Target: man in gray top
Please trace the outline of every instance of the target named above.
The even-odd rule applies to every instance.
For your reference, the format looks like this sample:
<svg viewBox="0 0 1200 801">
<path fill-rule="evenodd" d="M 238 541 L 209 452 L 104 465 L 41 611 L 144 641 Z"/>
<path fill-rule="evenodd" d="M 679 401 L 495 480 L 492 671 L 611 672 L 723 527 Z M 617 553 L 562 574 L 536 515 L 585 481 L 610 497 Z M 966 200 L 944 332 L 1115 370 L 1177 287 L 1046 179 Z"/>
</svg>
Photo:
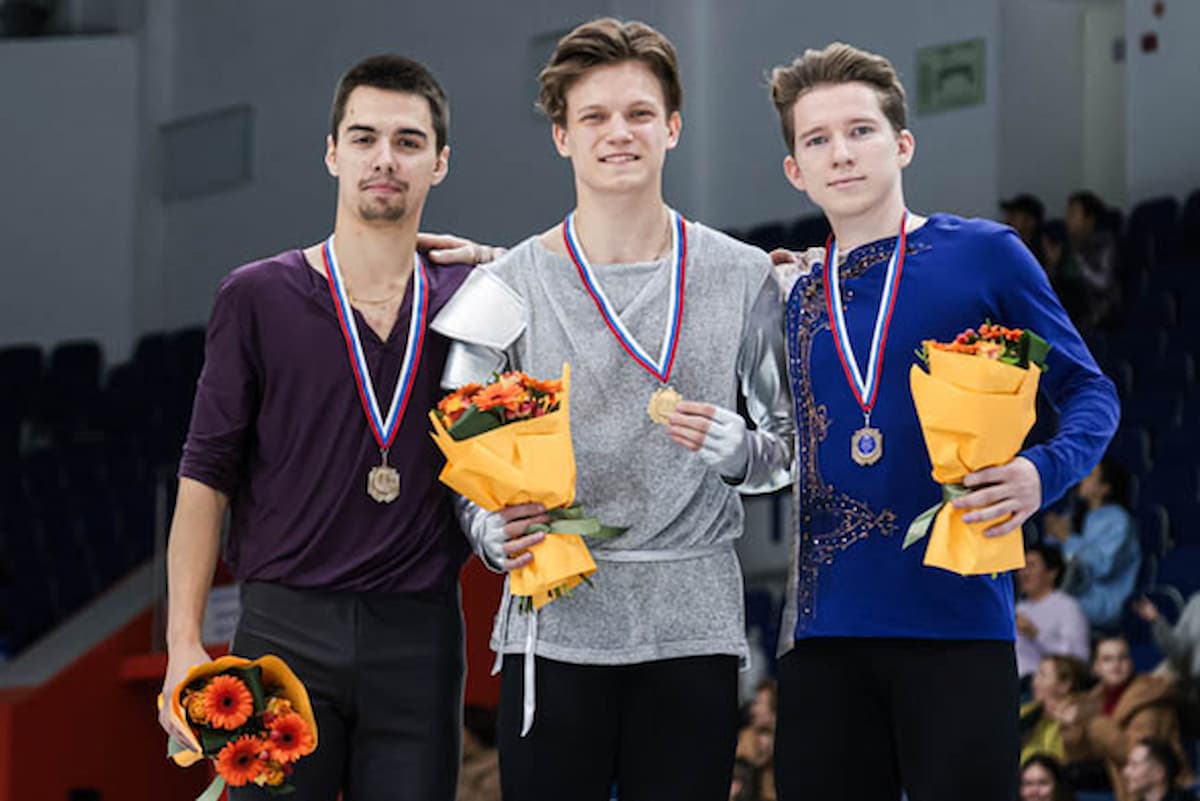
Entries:
<svg viewBox="0 0 1200 801">
<path fill-rule="evenodd" d="M 576 499 L 603 523 L 628 529 L 615 540 L 591 545 L 599 568 L 592 587 L 584 587 L 536 612 L 522 613 L 504 597 L 491 644 L 504 664 L 498 734 L 505 799 L 607 799 L 615 781 L 621 799 L 725 799 L 730 782 L 737 725 L 737 667 L 747 657 L 740 568 L 731 542 L 742 533 L 743 513 L 737 492 L 769 491 L 788 483 L 792 458 L 791 418 L 785 373 L 781 313 L 767 255 L 697 223 L 688 222 L 662 202 L 662 162 L 679 137 L 681 92 L 673 45 L 658 32 L 640 23 L 602 19 L 580 26 L 563 38 L 542 75 L 541 105 L 552 121 L 556 149 L 573 164 L 577 207 L 563 223 L 523 242 L 492 266 L 477 270 L 433 323 L 432 329 L 455 339 L 444 383 L 453 387 L 510 367 L 547 379 L 572 364 L 572 436 L 578 470 Z M 479 553 L 495 567 L 510 571 L 536 557 L 526 551 L 543 536 L 524 532 L 543 510 L 530 505 L 491 513 L 464 504 L 463 518 Z M 683 397 L 660 431 L 645 412 L 651 396 L 669 386 Z M 739 386 L 756 429 L 749 431 L 735 410 Z"/>
</svg>

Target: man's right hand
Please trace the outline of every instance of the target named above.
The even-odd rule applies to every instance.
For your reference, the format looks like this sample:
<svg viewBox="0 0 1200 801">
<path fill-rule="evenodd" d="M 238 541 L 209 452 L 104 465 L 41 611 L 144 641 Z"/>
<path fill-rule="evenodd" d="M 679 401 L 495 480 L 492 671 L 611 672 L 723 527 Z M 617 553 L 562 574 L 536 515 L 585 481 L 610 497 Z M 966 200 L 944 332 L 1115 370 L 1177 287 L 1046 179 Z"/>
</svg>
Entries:
<svg viewBox="0 0 1200 801">
<path fill-rule="evenodd" d="M 1135 613 L 1142 619 L 1148 623 L 1155 623 L 1160 617 L 1160 613 L 1155 604 L 1145 596 L 1141 597 L 1132 601 L 1132 607 Z"/>
<path fill-rule="evenodd" d="M 524 567 L 532 561 L 534 555 L 528 550 L 545 539 L 544 532 L 526 533 L 530 525 L 550 522 L 542 504 L 524 504 L 505 508 L 487 515 L 484 519 L 485 530 L 482 536 L 482 546 L 486 557 L 493 567 L 508 572 Z"/>
<path fill-rule="evenodd" d="M 171 717 L 171 697 L 176 687 L 186 678 L 187 674 L 193 667 L 209 662 L 212 658 L 199 641 L 184 645 L 169 649 L 169 656 L 167 670 L 162 689 L 163 706 L 159 713 L 159 723 L 166 733 L 180 744 L 186 746 L 188 739 L 186 733 L 179 730 L 178 723 Z"/>
</svg>

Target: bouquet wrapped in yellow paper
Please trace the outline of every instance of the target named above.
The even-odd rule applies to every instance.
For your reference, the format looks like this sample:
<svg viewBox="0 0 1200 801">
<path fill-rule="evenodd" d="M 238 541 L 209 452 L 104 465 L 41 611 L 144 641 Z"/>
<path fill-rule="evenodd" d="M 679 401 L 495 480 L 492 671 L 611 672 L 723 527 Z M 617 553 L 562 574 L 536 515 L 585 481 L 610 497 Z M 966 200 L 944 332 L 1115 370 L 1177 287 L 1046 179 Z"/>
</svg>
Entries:
<svg viewBox="0 0 1200 801">
<path fill-rule="evenodd" d="M 518 504 L 541 503 L 551 518 L 550 524 L 530 527 L 530 531 L 547 531 L 546 539 L 531 549 L 534 561 L 510 574 L 509 591 L 522 600 L 522 609 L 539 608 L 568 593 L 596 571 L 596 565 L 583 538 L 609 538 L 622 530 L 606 527 L 574 505 L 576 469 L 570 430 L 569 405 L 570 369 L 565 363 L 561 379 L 542 381 L 516 371 L 497 375 L 487 385 L 469 384 L 446 396 L 430 414 L 434 440 L 448 461 L 438 478 L 446 485 L 489 512 Z"/>
<path fill-rule="evenodd" d="M 208 757 L 215 763 L 216 779 L 196 801 L 212 801 L 219 797 L 226 786 L 258 785 L 270 794 L 287 794 L 295 789 L 286 783 L 295 761 L 313 752 L 317 745 L 317 727 L 307 690 L 289 667 L 278 657 L 270 654 L 254 660 L 229 655 L 192 668 L 167 699 L 171 716 L 187 740 L 185 744 L 170 740 L 168 754 L 178 765 L 186 767 Z M 165 701 L 160 695 L 158 702 L 160 709 Z"/>
<path fill-rule="evenodd" d="M 918 354 L 928 367 L 927 373 L 914 364 L 910 372 L 910 387 L 932 464 L 934 480 L 943 486 L 943 502 L 926 511 L 910 524 L 903 548 L 929 536 L 923 564 L 965 575 L 993 574 L 1025 566 L 1023 540 L 1019 530 L 997 537 L 986 537 L 983 531 L 999 522 L 967 523 L 950 502 L 969 491 L 960 484 L 968 473 L 1009 462 L 1019 451 L 1036 418 L 1036 392 L 1049 347 L 1037 334 L 988 323 L 960 334 L 953 343 L 926 342 Z"/>
</svg>

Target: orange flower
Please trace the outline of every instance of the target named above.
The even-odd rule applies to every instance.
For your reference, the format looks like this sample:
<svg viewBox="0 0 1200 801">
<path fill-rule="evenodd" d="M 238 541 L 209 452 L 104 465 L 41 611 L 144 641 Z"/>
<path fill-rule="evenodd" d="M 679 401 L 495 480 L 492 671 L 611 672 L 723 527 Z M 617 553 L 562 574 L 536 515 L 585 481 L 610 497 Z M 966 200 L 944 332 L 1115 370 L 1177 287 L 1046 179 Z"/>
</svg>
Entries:
<svg viewBox="0 0 1200 801">
<path fill-rule="evenodd" d="M 527 386 L 534 392 L 546 395 L 550 395 L 560 393 L 563 389 L 561 379 L 541 380 L 531 377 L 527 379 Z"/>
<path fill-rule="evenodd" d="M 283 784 L 285 777 L 285 770 L 283 766 L 276 762 L 272 761 L 263 762 L 261 771 L 254 779 L 255 784 L 259 786 L 271 786 L 276 787 Z"/>
<path fill-rule="evenodd" d="M 227 743 L 218 754 L 216 761 L 216 770 L 229 786 L 242 786 L 255 779 L 262 767 L 260 753 L 264 745 L 260 739 L 247 735 Z"/>
<path fill-rule="evenodd" d="M 253 697 L 244 682 L 234 676 L 221 674 L 214 677 L 203 690 L 205 710 L 211 726 L 218 729 L 234 730 L 244 725 L 253 712 Z"/>
<path fill-rule="evenodd" d="M 288 714 L 294 711 L 291 701 L 289 699 L 277 696 L 271 696 L 267 699 L 266 706 L 266 712 L 275 716 L 280 716 Z"/>
<path fill-rule="evenodd" d="M 293 762 L 313 751 L 315 747 L 313 735 L 304 719 L 296 713 L 288 713 L 275 718 L 269 725 L 268 753 L 271 759 L 282 764 Z"/>
<path fill-rule="evenodd" d="M 490 384 L 482 389 L 474 398 L 475 405 L 483 412 L 498 407 L 502 407 L 510 411 L 517 411 L 522 403 L 528 400 L 528 394 L 520 382 L 506 375 L 499 380 Z"/>
<path fill-rule="evenodd" d="M 198 725 L 208 725 L 208 718 L 206 706 L 206 697 L 204 693 L 200 691 L 188 691 L 182 699 L 181 704 L 186 711 L 189 721 Z"/>
</svg>

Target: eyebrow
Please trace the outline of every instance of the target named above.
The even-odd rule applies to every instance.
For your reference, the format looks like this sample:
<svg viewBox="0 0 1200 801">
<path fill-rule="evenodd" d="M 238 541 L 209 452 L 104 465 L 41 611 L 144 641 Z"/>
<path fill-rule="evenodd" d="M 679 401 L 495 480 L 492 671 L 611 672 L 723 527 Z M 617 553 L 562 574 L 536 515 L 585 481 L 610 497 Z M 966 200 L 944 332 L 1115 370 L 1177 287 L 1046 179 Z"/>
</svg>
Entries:
<svg viewBox="0 0 1200 801">
<path fill-rule="evenodd" d="M 347 127 L 347 133 L 357 132 L 374 133 L 378 133 L 378 129 L 373 126 L 362 124 L 352 124 Z M 427 133 L 423 130 L 419 128 L 413 128 L 402 128 L 395 132 L 401 135 L 416 136 L 425 139 L 429 138 Z"/>
<path fill-rule="evenodd" d="M 823 123 L 811 127 L 798 134 L 799 138 L 804 138 L 833 126 Z M 869 117 L 858 117 L 847 120 L 845 124 L 854 125 L 866 123 L 876 125 L 880 123 L 877 119 Z"/>
</svg>

